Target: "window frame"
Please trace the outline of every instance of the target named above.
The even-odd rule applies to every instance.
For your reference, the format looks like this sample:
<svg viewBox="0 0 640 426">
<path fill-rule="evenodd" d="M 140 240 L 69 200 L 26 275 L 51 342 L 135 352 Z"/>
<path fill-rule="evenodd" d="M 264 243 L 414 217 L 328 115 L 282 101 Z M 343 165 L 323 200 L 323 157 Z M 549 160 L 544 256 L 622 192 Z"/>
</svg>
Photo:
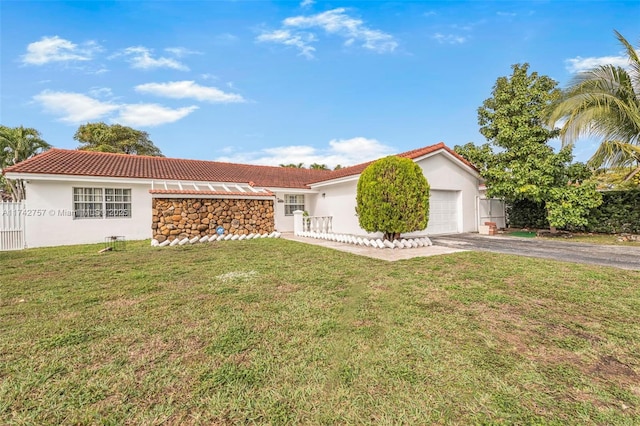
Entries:
<svg viewBox="0 0 640 426">
<path fill-rule="evenodd" d="M 72 187 L 72 216 L 74 220 L 95 219 L 128 219 L 132 218 L 132 192 L 131 188 L 100 187 Z M 80 212 L 84 214 L 77 214 Z"/>
<path fill-rule="evenodd" d="M 285 216 L 293 216 L 293 212 L 297 210 L 305 211 L 305 194 L 284 194 L 284 212 Z M 301 197 L 302 203 L 299 202 L 300 199 L 297 197 Z"/>
</svg>

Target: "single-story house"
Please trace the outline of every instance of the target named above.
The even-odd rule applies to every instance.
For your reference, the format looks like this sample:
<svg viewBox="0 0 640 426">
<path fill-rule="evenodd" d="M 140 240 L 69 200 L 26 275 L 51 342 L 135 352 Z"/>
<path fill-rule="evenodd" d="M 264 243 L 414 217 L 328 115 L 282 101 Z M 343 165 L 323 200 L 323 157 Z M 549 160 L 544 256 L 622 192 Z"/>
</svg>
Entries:
<svg viewBox="0 0 640 426">
<path fill-rule="evenodd" d="M 332 232 L 355 235 L 368 235 L 359 225 L 355 212 L 357 180 L 369 162 L 333 171 L 277 167 L 58 149 L 54 148 L 4 170 L 7 178 L 24 180 L 26 185 L 25 220 L 24 240 L 27 247 L 103 242 L 107 236 L 123 236 L 130 240 L 154 238 L 161 242 L 168 239 L 212 235 L 218 232 L 241 234 L 294 231 L 294 210 L 306 211 L 310 217 L 320 217 L 329 220 Z M 440 143 L 399 154 L 416 162 L 422 168 L 431 188 L 429 227 L 420 234 L 430 235 L 477 231 L 480 218 L 478 203 L 482 195 L 478 170 L 444 144 Z"/>
</svg>

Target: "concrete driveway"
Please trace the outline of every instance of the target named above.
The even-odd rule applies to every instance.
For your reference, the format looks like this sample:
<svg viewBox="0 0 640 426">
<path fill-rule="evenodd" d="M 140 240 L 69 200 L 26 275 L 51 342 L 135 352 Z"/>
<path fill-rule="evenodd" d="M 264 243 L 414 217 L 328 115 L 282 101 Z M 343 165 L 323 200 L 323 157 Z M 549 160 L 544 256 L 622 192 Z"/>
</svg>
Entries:
<svg viewBox="0 0 640 426">
<path fill-rule="evenodd" d="M 439 246 L 469 250 L 475 250 L 551 259 L 570 262 L 608 266 L 631 270 L 640 270 L 640 247 L 620 246 L 608 246 L 564 241 L 546 238 L 526 238 L 495 236 L 487 236 L 475 234 L 454 234 L 456 235 L 434 236 L 430 238 L 435 246 Z"/>
</svg>

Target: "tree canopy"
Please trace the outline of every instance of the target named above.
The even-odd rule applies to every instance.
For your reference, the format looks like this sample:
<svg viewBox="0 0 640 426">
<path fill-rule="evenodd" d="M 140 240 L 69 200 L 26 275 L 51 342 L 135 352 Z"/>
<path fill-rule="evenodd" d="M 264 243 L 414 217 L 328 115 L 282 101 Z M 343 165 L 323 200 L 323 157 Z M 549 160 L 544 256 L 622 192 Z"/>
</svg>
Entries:
<svg viewBox="0 0 640 426">
<path fill-rule="evenodd" d="M 358 216 L 360 227 L 369 232 L 384 232 L 384 239 L 393 240 L 399 238 L 401 233 L 423 230 L 427 227 L 429 214 L 429 184 L 420 167 L 410 159 L 394 156 L 388 156 L 372 163 L 362 172 L 357 185 L 357 203 L 356 212 Z"/>
<path fill-rule="evenodd" d="M 129 154 L 134 155 L 163 156 L 159 148 L 154 145 L 147 132 L 142 131 L 118 124 L 108 125 L 102 122 L 97 123 L 88 123 L 80 126 L 74 135 L 74 139 L 80 142 L 79 150 Z"/>
<path fill-rule="evenodd" d="M 559 122 L 563 123 L 560 133 L 564 146 L 570 145 L 583 136 L 593 136 L 602 139 L 599 148 L 589 160 L 589 164 L 594 167 L 616 167 L 633 166 L 626 179 L 630 179 L 640 172 L 640 58 L 638 52 L 619 32 L 615 31 L 616 36 L 624 48 L 630 65 L 628 69 L 610 64 L 597 66 L 585 72 L 579 73 L 573 80 L 570 85 L 551 106 L 547 122 L 552 126 Z"/>
<path fill-rule="evenodd" d="M 12 128 L 6 126 L 0 125 L 0 170 L 25 160 L 41 152 L 51 148 L 51 145 L 42 139 L 40 132 L 33 128 L 26 128 L 22 126 Z M 13 180 L 7 179 L 0 175 L 0 185 L 11 194 L 14 201 L 19 201 L 25 198 L 25 192 L 24 183 L 20 180 Z"/>
<path fill-rule="evenodd" d="M 494 158 L 494 154 L 490 144 L 486 143 L 480 146 L 477 146 L 471 142 L 461 146 L 457 145 L 454 147 L 454 151 L 473 164 L 481 173 L 486 171 L 493 164 Z"/>
<path fill-rule="evenodd" d="M 315 170 L 330 170 L 328 166 L 326 164 L 312 163 L 309 168 Z"/>
<path fill-rule="evenodd" d="M 559 130 L 546 127 L 546 116 L 549 106 L 562 96 L 556 82 L 547 76 L 541 76 L 534 72 L 530 73 L 528 64 L 517 64 L 512 66 L 513 72 L 511 76 L 498 78 L 492 90 L 492 97 L 486 99 L 478 110 L 478 120 L 480 131 L 488 140 L 493 154 L 490 158 L 486 147 L 471 152 L 475 155 L 481 152 L 487 166 L 481 173 L 486 181 L 489 196 L 503 198 L 509 201 L 526 200 L 545 203 L 551 227 L 578 226 L 585 224 L 585 216 L 589 209 L 601 204 L 601 197 L 595 190 L 595 183 L 584 180 L 584 167 L 571 165 L 572 158 L 571 147 L 566 146 L 556 153 L 547 141 L 559 135 Z"/>
</svg>

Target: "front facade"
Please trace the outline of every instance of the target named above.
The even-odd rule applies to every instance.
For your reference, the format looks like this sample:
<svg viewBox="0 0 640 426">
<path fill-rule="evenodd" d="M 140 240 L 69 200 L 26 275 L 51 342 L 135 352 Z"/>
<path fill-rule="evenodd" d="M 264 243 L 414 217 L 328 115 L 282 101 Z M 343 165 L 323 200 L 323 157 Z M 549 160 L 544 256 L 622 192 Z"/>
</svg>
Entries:
<svg viewBox="0 0 640 426">
<path fill-rule="evenodd" d="M 416 234 L 435 235 L 477 231 L 477 214 L 476 209 L 478 193 L 479 175 L 466 163 L 446 149 L 439 149 L 420 155 L 413 160 L 420 165 L 430 186 L 429 220 L 427 229 Z M 331 216 L 340 220 L 332 220 L 333 232 L 358 235 L 365 233 L 360 227 L 355 212 L 357 183 L 360 175 L 356 174 L 310 184 L 311 188 L 316 189 L 320 195 L 312 198 L 314 202 L 311 210 L 317 216 Z"/>
<path fill-rule="evenodd" d="M 112 154 L 53 149 L 4 170 L 9 179 L 22 179 L 26 182 L 25 225 L 26 247 L 36 247 L 103 242 L 110 236 L 122 236 L 129 240 L 154 238 L 159 241 L 188 238 L 200 238 L 218 233 L 233 234 L 260 234 L 272 232 L 292 232 L 294 228 L 294 211 L 301 210 L 312 216 L 330 217 L 334 233 L 368 235 L 359 226 L 355 213 L 357 180 L 369 162 L 335 171 L 324 171 Z M 429 228 L 416 234 L 427 235 L 477 231 L 480 177 L 474 167 L 441 143 L 398 155 L 410 158 L 421 166 L 431 188 Z"/>
</svg>

